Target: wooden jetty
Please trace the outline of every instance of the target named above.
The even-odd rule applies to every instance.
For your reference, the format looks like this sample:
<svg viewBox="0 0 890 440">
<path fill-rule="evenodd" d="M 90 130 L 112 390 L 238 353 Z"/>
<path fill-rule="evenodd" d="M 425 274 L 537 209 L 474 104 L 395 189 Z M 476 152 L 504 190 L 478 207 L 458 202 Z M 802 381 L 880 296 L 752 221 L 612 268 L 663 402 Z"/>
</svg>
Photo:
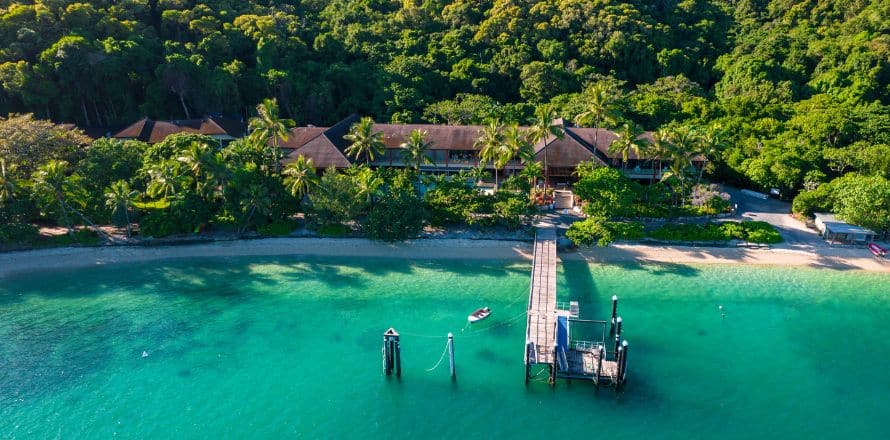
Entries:
<svg viewBox="0 0 890 440">
<path fill-rule="evenodd" d="M 552 226 L 546 225 L 538 228 L 535 239 L 527 316 L 527 327 L 524 362 L 526 383 L 534 376 L 542 373 L 541 368 L 549 370 L 549 383 L 554 385 L 556 378 L 592 380 L 596 386 L 613 386 L 618 390 L 626 382 L 627 341 L 621 342 L 621 319 L 617 315 L 617 297 L 613 297 L 611 321 L 600 321 L 581 319 L 578 303 L 572 300 L 567 307 L 561 307 L 557 302 L 556 273 L 557 258 L 556 229 Z M 602 336 L 593 341 L 572 339 L 572 324 L 600 328 Z M 608 324 L 610 337 L 614 333 L 614 350 L 609 350 L 612 340 L 605 335 Z"/>
</svg>

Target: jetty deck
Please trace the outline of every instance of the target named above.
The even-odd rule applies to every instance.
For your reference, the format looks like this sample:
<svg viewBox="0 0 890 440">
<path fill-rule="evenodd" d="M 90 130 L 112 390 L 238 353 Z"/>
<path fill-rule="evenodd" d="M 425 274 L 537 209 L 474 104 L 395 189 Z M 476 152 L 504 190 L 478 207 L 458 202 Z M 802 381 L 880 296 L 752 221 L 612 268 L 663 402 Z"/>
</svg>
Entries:
<svg viewBox="0 0 890 440">
<path fill-rule="evenodd" d="M 552 386 L 557 378 L 591 380 L 597 385 L 614 385 L 617 391 L 624 381 L 627 342 L 624 342 L 620 351 L 617 343 L 621 330 L 621 318 L 616 316 L 617 298 L 613 296 L 612 321 L 598 321 L 581 319 L 577 301 L 571 301 L 568 307 L 557 305 L 557 234 L 554 226 L 547 224 L 538 227 L 535 238 L 527 315 L 525 354 L 525 376 L 527 384 L 532 374 L 532 366 L 543 365 L 550 369 L 549 381 Z M 594 341 L 572 340 L 572 324 L 582 326 L 586 325 L 602 326 L 602 337 Z M 611 325 L 609 335 L 615 330 L 615 352 L 607 351 L 606 325 Z"/>
<path fill-rule="evenodd" d="M 557 256 L 556 231 L 554 227 L 548 226 L 537 229 L 534 247 L 534 255 L 527 315 L 527 330 L 526 339 L 527 345 L 526 364 L 553 364 L 556 338 L 556 274 Z"/>
</svg>

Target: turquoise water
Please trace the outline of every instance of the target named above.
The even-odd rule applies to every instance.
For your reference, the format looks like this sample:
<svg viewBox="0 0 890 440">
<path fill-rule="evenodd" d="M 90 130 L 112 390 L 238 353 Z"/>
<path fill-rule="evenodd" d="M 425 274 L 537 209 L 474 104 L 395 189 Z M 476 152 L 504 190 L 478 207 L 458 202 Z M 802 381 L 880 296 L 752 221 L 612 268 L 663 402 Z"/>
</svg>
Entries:
<svg viewBox="0 0 890 440">
<path fill-rule="evenodd" d="M 347 437 L 488 438 L 561 436 L 627 438 L 887 438 L 890 415 L 890 288 L 888 275 L 830 271 L 719 266 L 651 265 L 601 266 L 569 261 L 561 267 L 560 300 L 579 299 L 585 317 L 605 319 L 611 294 L 618 294 L 630 348 L 628 388 L 620 395 L 580 381 L 523 385 L 522 359 L 529 265 L 504 262 L 434 262 L 380 259 L 243 259 L 191 260 L 40 273 L 0 279 L 0 438 L 204 438 Z M 386 378 L 381 374 L 381 333 L 390 325 L 402 332 L 403 378 Z M 447 332 L 454 331 L 458 379 L 452 383 L 445 365 L 427 373 L 440 357 Z M 465 329 L 466 314 L 484 304 L 493 308 L 492 318 Z"/>
</svg>

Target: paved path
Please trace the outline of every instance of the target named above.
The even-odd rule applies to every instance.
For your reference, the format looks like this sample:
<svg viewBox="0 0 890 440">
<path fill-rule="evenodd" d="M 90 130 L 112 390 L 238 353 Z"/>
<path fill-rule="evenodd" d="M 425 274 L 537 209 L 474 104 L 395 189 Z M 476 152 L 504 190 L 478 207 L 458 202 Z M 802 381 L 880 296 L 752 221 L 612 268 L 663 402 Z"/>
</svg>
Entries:
<svg viewBox="0 0 890 440">
<path fill-rule="evenodd" d="M 732 202 L 739 204 L 735 217 L 726 220 L 747 220 L 764 221 L 774 226 L 783 237 L 784 242 L 776 247 L 781 247 L 793 249 L 809 249 L 817 247 L 828 247 L 827 243 L 818 235 L 817 231 L 807 228 L 805 224 L 791 216 L 791 204 L 771 198 L 763 200 L 741 193 L 739 189 L 724 185 L 724 190 L 732 196 Z"/>
</svg>

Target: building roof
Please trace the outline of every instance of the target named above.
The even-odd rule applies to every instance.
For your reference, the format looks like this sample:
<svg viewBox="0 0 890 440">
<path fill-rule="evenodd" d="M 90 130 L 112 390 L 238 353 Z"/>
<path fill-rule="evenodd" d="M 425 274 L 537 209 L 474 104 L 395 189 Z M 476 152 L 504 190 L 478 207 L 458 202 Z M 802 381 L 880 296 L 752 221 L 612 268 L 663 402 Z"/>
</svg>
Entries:
<svg viewBox="0 0 890 440">
<path fill-rule="evenodd" d="M 430 149 L 434 150 L 441 149 L 451 149 L 470 150 L 477 149 L 475 143 L 483 126 L 467 126 L 424 124 L 374 124 L 374 130 L 383 132 L 384 143 L 387 148 L 398 148 L 409 136 L 413 130 L 423 130 L 428 132 L 426 140 L 432 143 Z"/>
<path fill-rule="evenodd" d="M 820 223 L 823 225 L 825 233 L 837 234 L 860 235 L 876 235 L 875 231 L 859 226 L 850 224 L 837 219 L 835 215 L 826 213 L 815 213 L 814 216 L 818 225 Z"/>
<path fill-rule="evenodd" d="M 562 119 L 553 121 L 564 125 L 565 136 L 559 140 L 552 136 L 546 139 L 548 166 L 575 166 L 578 162 L 594 158 L 603 165 L 620 159 L 622 154 L 609 152 L 609 146 L 617 137 L 616 133 L 603 128 L 582 128 L 566 126 Z M 408 137 L 412 131 L 417 129 L 428 131 L 427 140 L 432 144 L 430 149 L 469 150 L 479 150 L 475 144 L 480 132 L 484 127 L 476 125 L 399 124 L 374 124 L 373 130 L 382 133 L 385 146 L 390 149 L 398 148 Z M 359 118 L 354 114 L 329 128 L 321 127 L 297 127 L 293 129 L 287 141 L 281 141 L 281 147 L 292 151 L 297 150 L 323 136 L 339 151 L 344 154 L 349 142 L 342 138 Z M 542 150 L 545 144 L 542 139 L 534 147 L 536 158 L 543 160 Z M 652 132 L 645 132 L 639 138 L 652 141 Z M 631 150 L 628 155 L 628 159 L 641 159 Z M 697 156 L 694 160 L 705 161 L 704 156 Z"/>
<path fill-rule="evenodd" d="M 162 141 L 171 134 L 184 133 L 200 134 L 210 136 L 228 136 L 232 138 L 240 138 L 246 133 L 246 125 L 239 121 L 218 116 L 206 116 L 198 119 L 163 121 L 156 121 L 148 118 L 144 118 L 134 123 L 113 135 L 113 138 L 134 139 L 149 143 L 157 143 Z"/>
</svg>

